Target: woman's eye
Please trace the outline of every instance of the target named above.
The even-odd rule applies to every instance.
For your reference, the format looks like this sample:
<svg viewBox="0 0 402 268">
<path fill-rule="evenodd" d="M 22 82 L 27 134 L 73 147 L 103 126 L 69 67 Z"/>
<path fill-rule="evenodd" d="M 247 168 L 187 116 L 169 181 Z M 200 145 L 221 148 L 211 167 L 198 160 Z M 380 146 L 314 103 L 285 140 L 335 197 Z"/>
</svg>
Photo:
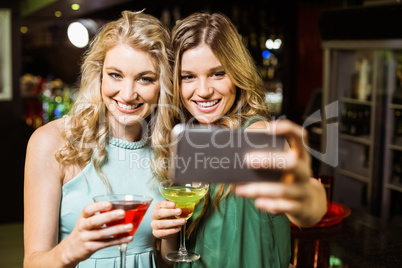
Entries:
<svg viewBox="0 0 402 268">
<path fill-rule="evenodd" d="M 181 80 L 191 80 L 193 77 L 194 76 L 188 75 L 182 75 L 181 78 Z"/>
<path fill-rule="evenodd" d="M 213 76 L 218 77 L 222 77 L 226 75 L 226 73 L 224 72 L 218 72 L 213 74 L 215 75 Z"/>
<path fill-rule="evenodd" d="M 145 83 L 152 83 L 156 80 L 154 78 L 148 77 L 141 77 L 139 80 L 140 82 Z"/>
<path fill-rule="evenodd" d="M 122 77 L 120 74 L 116 73 L 109 73 L 109 77 L 110 76 L 115 79 L 121 79 Z"/>
</svg>

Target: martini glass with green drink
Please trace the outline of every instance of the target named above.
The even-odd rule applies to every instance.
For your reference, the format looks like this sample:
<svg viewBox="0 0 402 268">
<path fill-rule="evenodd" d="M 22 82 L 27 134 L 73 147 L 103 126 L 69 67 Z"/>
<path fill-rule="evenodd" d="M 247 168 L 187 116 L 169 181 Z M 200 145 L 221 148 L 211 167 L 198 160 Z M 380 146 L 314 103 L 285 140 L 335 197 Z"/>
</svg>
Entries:
<svg viewBox="0 0 402 268">
<path fill-rule="evenodd" d="M 209 183 L 195 182 L 194 183 L 178 184 L 168 185 L 164 185 L 160 186 L 160 190 L 162 195 L 168 200 L 173 202 L 176 204 L 176 208 L 180 208 L 183 212 L 179 215 L 175 218 L 183 218 L 187 220 L 192 216 L 196 203 L 201 199 L 202 199 L 207 192 L 209 187 Z M 199 254 L 193 251 L 187 250 L 185 244 L 185 240 L 186 224 L 181 226 L 180 239 L 180 246 L 179 250 L 170 252 L 166 254 L 166 258 L 171 261 L 176 262 L 192 262 L 197 260 L 201 257 Z"/>
</svg>

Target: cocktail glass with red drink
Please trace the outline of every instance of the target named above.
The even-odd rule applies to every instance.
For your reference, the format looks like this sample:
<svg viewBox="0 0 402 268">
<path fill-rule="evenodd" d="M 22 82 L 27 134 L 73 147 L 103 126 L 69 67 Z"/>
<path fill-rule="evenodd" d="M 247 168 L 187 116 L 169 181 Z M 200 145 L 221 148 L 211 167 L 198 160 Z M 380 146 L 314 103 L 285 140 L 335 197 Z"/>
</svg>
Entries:
<svg viewBox="0 0 402 268">
<path fill-rule="evenodd" d="M 120 224 L 124 224 L 133 223 L 133 230 L 125 234 L 118 235 L 117 237 L 129 236 L 133 236 L 137 230 L 141 222 L 153 199 L 153 198 L 147 196 L 127 194 L 111 194 L 109 195 L 102 195 L 93 197 L 95 202 L 104 201 L 111 202 L 112 206 L 112 210 L 119 209 L 123 209 L 125 212 L 125 217 L 122 219 L 108 223 L 107 226 L 108 227 Z M 127 244 L 119 245 L 120 255 L 120 267 L 125 268 L 126 258 Z"/>
</svg>

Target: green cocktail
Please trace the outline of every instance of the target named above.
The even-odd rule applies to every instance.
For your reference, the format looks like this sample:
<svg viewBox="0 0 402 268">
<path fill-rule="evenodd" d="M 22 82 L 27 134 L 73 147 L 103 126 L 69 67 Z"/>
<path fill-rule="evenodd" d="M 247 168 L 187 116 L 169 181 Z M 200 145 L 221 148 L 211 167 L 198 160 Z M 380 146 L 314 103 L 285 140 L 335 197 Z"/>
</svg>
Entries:
<svg viewBox="0 0 402 268">
<path fill-rule="evenodd" d="M 190 183 L 188 184 L 171 185 L 165 186 L 160 186 L 160 191 L 163 196 L 168 200 L 176 204 L 176 208 L 180 208 L 182 212 L 175 218 L 183 218 L 187 220 L 192 216 L 196 204 L 200 199 L 204 197 L 208 190 L 210 186 L 206 183 Z M 166 258 L 171 261 L 178 262 L 190 262 L 198 260 L 201 256 L 196 252 L 187 250 L 185 246 L 185 234 L 186 224 L 183 224 L 181 227 L 180 237 L 181 236 L 180 242 L 180 246 L 179 250 L 170 252 L 166 254 Z"/>
<path fill-rule="evenodd" d="M 170 201 L 175 202 L 176 208 L 180 208 L 182 211 L 181 215 L 176 216 L 176 218 L 185 218 L 186 220 L 192 216 L 196 202 L 203 198 L 209 188 L 201 188 L 190 186 L 173 186 L 169 187 L 161 188 L 161 192 L 164 197 Z"/>
</svg>

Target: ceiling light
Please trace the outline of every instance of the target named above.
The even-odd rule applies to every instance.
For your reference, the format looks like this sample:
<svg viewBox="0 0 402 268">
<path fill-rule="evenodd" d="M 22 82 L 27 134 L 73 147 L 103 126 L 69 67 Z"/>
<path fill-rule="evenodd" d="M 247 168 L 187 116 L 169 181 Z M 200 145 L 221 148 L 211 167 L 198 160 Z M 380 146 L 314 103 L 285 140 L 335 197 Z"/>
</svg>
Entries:
<svg viewBox="0 0 402 268">
<path fill-rule="evenodd" d="M 83 48 L 84 47 L 88 44 L 89 40 L 89 34 L 87 29 L 82 23 L 78 22 L 72 22 L 68 27 L 67 31 L 68 37 L 71 43 L 75 46 L 79 48 Z"/>
</svg>

